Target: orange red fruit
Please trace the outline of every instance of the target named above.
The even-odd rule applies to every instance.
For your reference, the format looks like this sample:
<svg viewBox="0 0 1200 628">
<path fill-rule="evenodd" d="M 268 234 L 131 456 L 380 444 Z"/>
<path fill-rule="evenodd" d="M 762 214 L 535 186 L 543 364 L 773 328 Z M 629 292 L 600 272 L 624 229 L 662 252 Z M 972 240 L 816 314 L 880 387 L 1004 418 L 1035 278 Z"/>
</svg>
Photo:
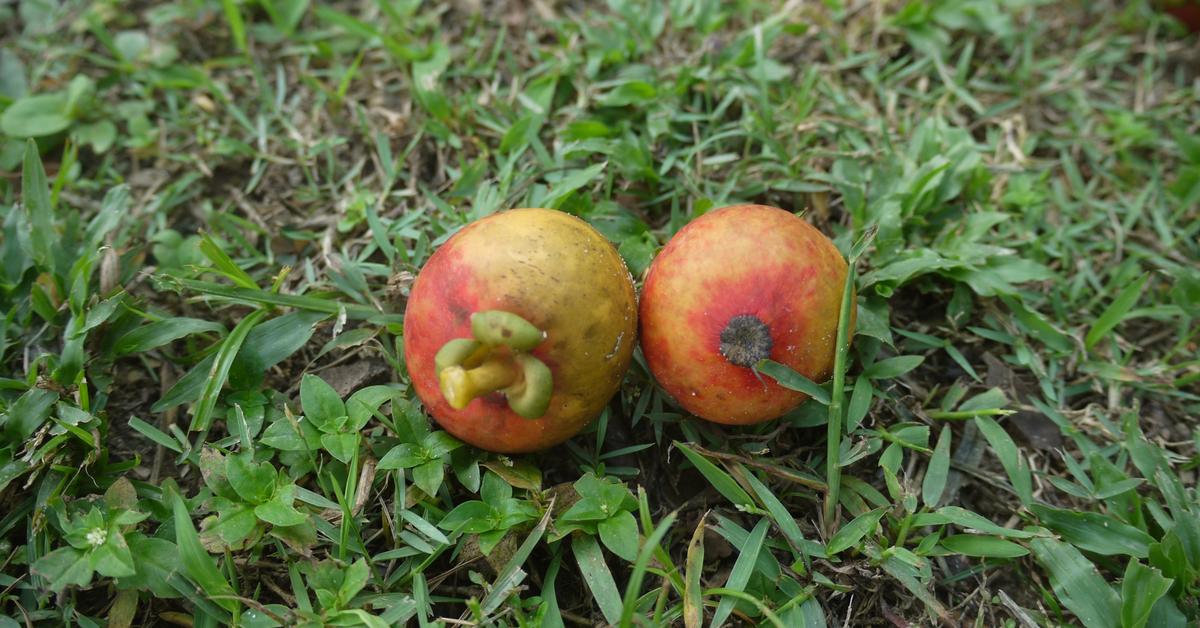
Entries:
<svg viewBox="0 0 1200 628">
<path fill-rule="evenodd" d="M 777 418 L 807 399 L 807 395 L 784 388 L 753 368 L 766 357 L 786 365 L 818 383 L 828 378 L 832 371 L 842 293 L 849 268 L 833 242 L 801 218 L 781 209 L 759 205 L 737 205 L 709 212 L 689 223 L 672 238 L 650 267 L 641 298 L 641 344 L 647 362 L 659 384 L 689 412 L 711 421 L 728 424 L 751 424 Z"/>
</svg>

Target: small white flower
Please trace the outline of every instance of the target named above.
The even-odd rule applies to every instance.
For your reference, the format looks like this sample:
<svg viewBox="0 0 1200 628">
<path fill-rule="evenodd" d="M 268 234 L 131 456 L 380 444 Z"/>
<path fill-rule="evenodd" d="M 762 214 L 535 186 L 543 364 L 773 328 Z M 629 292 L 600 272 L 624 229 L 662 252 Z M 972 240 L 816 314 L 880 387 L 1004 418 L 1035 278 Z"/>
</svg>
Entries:
<svg viewBox="0 0 1200 628">
<path fill-rule="evenodd" d="M 87 542 L 93 547 L 97 547 L 105 543 L 107 536 L 107 531 L 102 528 L 94 528 L 88 532 L 86 538 Z"/>
</svg>

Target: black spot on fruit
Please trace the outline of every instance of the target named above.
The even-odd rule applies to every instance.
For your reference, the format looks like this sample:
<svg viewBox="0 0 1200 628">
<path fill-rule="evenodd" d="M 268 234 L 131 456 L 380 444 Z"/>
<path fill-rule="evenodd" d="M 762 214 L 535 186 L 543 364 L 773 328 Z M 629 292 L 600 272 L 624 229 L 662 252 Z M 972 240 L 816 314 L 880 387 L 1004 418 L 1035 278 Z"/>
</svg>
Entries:
<svg viewBox="0 0 1200 628">
<path fill-rule="evenodd" d="M 750 368 L 769 356 L 773 345 L 769 327 L 760 319 L 753 315 L 746 314 L 732 317 L 721 332 L 719 351 L 729 362 L 738 366 Z"/>
</svg>

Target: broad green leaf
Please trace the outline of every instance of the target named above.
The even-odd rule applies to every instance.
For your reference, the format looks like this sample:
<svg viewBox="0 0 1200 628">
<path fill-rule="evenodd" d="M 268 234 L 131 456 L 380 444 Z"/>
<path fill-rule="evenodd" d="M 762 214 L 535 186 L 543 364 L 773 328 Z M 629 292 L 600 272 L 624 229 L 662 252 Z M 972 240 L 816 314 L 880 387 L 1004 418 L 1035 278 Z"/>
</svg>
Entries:
<svg viewBox="0 0 1200 628">
<path fill-rule="evenodd" d="M 116 526 L 110 526 L 105 542 L 92 550 L 90 558 L 92 565 L 99 574 L 108 577 L 127 577 L 136 573 L 133 556 L 124 537 Z"/>
<path fill-rule="evenodd" d="M 377 469 L 382 470 L 391 470 L 412 468 L 426 461 L 424 449 L 417 445 L 407 443 L 403 443 L 390 449 L 378 462 Z"/>
<path fill-rule="evenodd" d="M 345 569 L 343 573 L 343 580 L 338 590 L 337 597 L 345 604 L 350 602 L 366 585 L 370 576 L 370 570 L 364 558 L 360 558 Z"/>
<path fill-rule="evenodd" d="M 177 573 L 180 569 L 178 548 L 169 541 L 140 534 L 131 534 L 127 540 L 130 550 L 136 556 L 137 574 L 117 579 L 122 589 L 128 587 L 149 591 L 157 598 L 172 598 L 180 596 L 167 581 L 178 577 Z"/>
<path fill-rule="evenodd" d="M 960 404 L 957 409 L 960 411 L 969 411 L 989 409 L 997 409 L 1005 407 L 1008 402 L 1007 398 L 1003 390 L 997 387 L 993 387 L 986 391 L 970 398 Z"/>
<path fill-rule="evenodd" d="M 529 461 L 524 459 L 516 459 L 509 462 L 494 461 L 482 462 L 481 466 L 491 471 L 513 487 L 533 491 L 541 490 L 542 480 L 542 473 L 540 469 Z"/>
<path fill-rule="evenodd" d="M 229 483 L 241 498 L 252 504 L 259 504 L 267 501 L 275 490 L 276 470 L 269 462 L 254 462 L 250 453 L 243 453 L 227 456 L 225 464 L 226 476 Z"/>
<path fill-rule="evenodd" d="M 329 313 L 304 310 L 298 310 L 261 323 L 250 332 L 238 353 L 229 372 L 229 383 L 236 389 L 257 389 L 266 371 L 293 354 L 307 344 L 314 332 L 316 325 L 329 317 Z"/>
<path fill-rule="evenodd" d="M 1014 558 L 1027 555 L 1030 551 L 1018 544 L 996 537 L 965 534 L 948 536 L 942 539 L 941 544 L 944 548 L 954 553 L 977 557 Z"/>
<path fill-rule="evenodd" d="M 398 387 L 387 385 L 376 385 L 360 389 L 353 393 L 346 401 L 346 408 L 351 420 L 352 429 L 361 430 L 369 421 L 380 407 L 394 398 L 400 390 Z M 461 442 L 457 442 L 460 447 Z"/>
<path fill-rule="evenodd" d="M 637 556 L 639 535 L 636 520 L 630 511 L 622 511 L 600 522 L 596 528 L 605 547 L 626 561 L 633 562 Z"/>
<path fill-rule="evenodd" d="M 844 428 L 846 433 L 852 433 L 857 429 L 868 412 L 874 396 L 874 389 L 868 378 L 860 375 L 856 380 L 847 408 Z"/>
<path fill-rule="evenodd" d="M 67 129 L 72 124 L 67 109 L 67 98 L 64 92 L 49 93 L 27 96 L 12 103 L 0 116 L 0 132 L 13 138 L 32 138 L 49 136 Z"/>
<path fill-rule="evenodd" d="M 435 496 L 443 481 L 445 464 L 439 459 L 416 466 L 412 469 L 413 483 L 428 495 Z"/>
<path fill-rule="evenodd" d="M 437 525 L 441 528 L 455 532 L 459 531 L 471 533 L 485 532 L 492 529 L 492 525 L 489 519 L 494 511 L 491 507 L 480 501 L 469 501 L 459 505 L 449 512 Z"/>
<path fill-rule="evenodd" d="M 276 526 L 288 527 L 302 524 L 308 520 L 307 516 L 292 505 L 290 495 L 282 495 L 255 507 L 254 514 L 261 520 Z"/>
<path fill-rule="evenodd" d="M 106 152 L 112 147 L 118 136 L 118 130 L 115 124 L 109 120 L 102 120 L 95 122 L 77 125 L 71 132 L 71 137 L 80 144 L 89 145 L 94 153 L 98 154 Z"/>
<path fill-rule="evenodd" d="M 60 398 L 57 392 L 40 388 L 31 388 L 26 391 L 9 407 L 7 412 L 0 416 L 0 425 L 11 442 L 17 443 L 22 442 L 33 434 L 49 416 L 55 403 Z"/>
<path fill-rule="evenodd" d="M 283 451 L 315 451 L 321 447 L 320 437 L 322 436 L 315 426 L 311 422 L 284 416 L 276 420 L 264 430 L 258 441 L 267 446 Z"/>
<path fill-rule="evenodd" d="M 323 447 L 336 459 L 343 463 L 348 464 L 358 449 L 359 440 L 360 436 L 358 432 L 353 433 L 333 434 L 321 434 L 320 441 Z"/>
<path fill-rule="evenodd" d="M 335 390 L 320 377 L 310 374 L 305 374 L 301 380 L 300 391 L 301 403 L 305 417 L 316 425 L 321 426 L 327 425 L 329 421 L 347 415 L 345 404 Z"/>
<path fill-rule="evenodd" d="M 215 521 L 205 527 L 205 534 L 215 534 L 227 545 L 234 547 L 239 547 L 245 539 L 251 535 L 257 526 L 258 522 L 252 506 L 241 505 L 222 511 Z"/>
<path fill-rule="evenodd" d="M 12 100 L 18 100 L 26 95 L 28 87 L 25 67 L 20 58 L 14 51 L 5 48 L 0 50 L 0 96 Z"/>
<path fill-rule="evenodd" d="M 88 553 L 69 546 L 57 549 L 39 558 L 31 567 L 31 572 L 48 580 L 48 589 L 55 591 L 60 591 L 68 586 L 86 586 L 91 580 L 94 572 L 89 560 Z"/>
<path fill-rule="evenodd" d="M 1147 567 L 1136 560 L 1130 560 L 1125 571 L 1122 588 L 1121 628 L 1145 628 L 1155 605 L 1170 589 L 1174 581 L 1163 577 L 1159 571 L 1151 567 Z"/>
<path fill-rule="evenodd" d="M 159 321 L 133 329 L 120 337 L 114 345 L 114 352 L 118 355 L 124 355 L 151 350 L 192 334 L 210 332 L 224 334 L 226 330 L 222 324 L 191 318 L 177 317 Z"/>
<path fill-rule="evenodd" d="M 1071 545 L 1049 538 L 1037 538 L 1030 541 L 1030 548 L 1038 562 L 1049 572 L 1050 583 L 1059 601 L 1078 617 L 1086 628 L 1118 628 L 1121 615 L 1121 603 L 1116 591 L 1104 580 L 1093 564 Z"/>
<path fill-rule="evenodd" d="M 1156 540 L 1147 533 L 1113 518 L 1099 513 L 1065 510 L 1034 504 L 1030 508 L 1037 516 L 1041 524 L 1057 533 L 1067 542 L 1081 549 L 1103 555 L 1127 555 L 1139 558 L 1146 558 L 1149 554 L 1149 546 Z"/>
</svg>

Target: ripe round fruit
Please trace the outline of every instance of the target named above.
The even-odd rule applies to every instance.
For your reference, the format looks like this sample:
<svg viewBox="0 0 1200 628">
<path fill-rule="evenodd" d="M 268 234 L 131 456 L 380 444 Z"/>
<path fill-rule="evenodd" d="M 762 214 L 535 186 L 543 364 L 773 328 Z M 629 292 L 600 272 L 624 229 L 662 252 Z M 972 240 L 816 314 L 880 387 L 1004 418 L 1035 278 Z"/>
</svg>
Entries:
<svg viewBox="0 0 1200 628">
<path fill-rule="evenodd" d="M 659 384 L 691 413 L 712 421 L 728 424 L 752 424 L 779 417 L 805 400 L 807 395 L 784 388 L 752 368 L 765 357 L 786 365 L 815 381 L 824 381 L 832 372 L 841 299 L 848 271 L 845 261 L 829 239 L 799 217 L 781 209 L 759 205 L 738 205 L 712 211 L 689 223 L 673 237 L 652 264 L 644 286 L 640 308 L 642 348 L 648 364 Z"/>
<path fill-rule="evenodd" d="M 474 222 L 455 234 L 432 255 L 415 281 L 406 308 L 404 326 L 405 358 L 416 392 L 437 422 L 451 434 L 480 448 L 503 453 L 529 452 L 547 448 L 570 438 L 595 418 L 618 388 L 630 364 L 637 331 L 636 295 L 630 274 L 615 248 L 585 221 L 557 210 L 529 208 L 505 211 Z"/>
</svg>

